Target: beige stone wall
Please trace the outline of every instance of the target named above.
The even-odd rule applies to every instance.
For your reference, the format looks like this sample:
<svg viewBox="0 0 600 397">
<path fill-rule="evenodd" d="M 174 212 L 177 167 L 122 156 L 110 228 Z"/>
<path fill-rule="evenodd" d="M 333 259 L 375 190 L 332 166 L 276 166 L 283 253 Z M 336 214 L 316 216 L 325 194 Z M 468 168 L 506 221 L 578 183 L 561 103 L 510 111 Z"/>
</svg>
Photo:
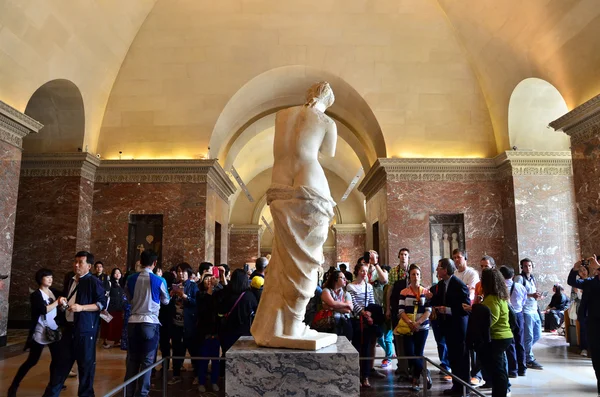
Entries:
<svg viewBox="0 0 600 397">
<path fill-rule="evenodd" d="M 315 2 L 265 0 L 261 1 L 183 1 L 159 0 L 138 33 L 118 75 L 106 111 L 99 147 L 104 156 L 115 157 L 120 149 L 127 158 L 148 156 L 197 157 L 206 153 L 213 129 L 225 105 L 244 84 L 264 72 L 288 65 L 304 65 L 340 77 L 361 95 L 372 110 L 383 132 L 388 156 L 444 155 L 449 156 L 490 156 L 496 153 L 494 137 L 485 101 L 468 60 L 440 8 L 432 1 L 411 1 L 383 0 L 368 2 L 330 0 Z M 260 92 L 271 88 L 265 83 Z"/>
<path fill-rule="evenodd" d="M 141 0 L 129 1 L 109 0 L 99 1 L 91 0 L 69 1 L 23 0 L 8 0 L 0 3 L 0 99 L 23 112 L 29 99 L 36 90 L 47 82 L 56 79 L 66 79 L 72 81 L 80 90 L 84 99 L 86 134 L 84 145 L 88 145 L 90 151 L 94 153 L 107 100 L 122 62 L 136 33 L 156 0 Z"/>
</svg>

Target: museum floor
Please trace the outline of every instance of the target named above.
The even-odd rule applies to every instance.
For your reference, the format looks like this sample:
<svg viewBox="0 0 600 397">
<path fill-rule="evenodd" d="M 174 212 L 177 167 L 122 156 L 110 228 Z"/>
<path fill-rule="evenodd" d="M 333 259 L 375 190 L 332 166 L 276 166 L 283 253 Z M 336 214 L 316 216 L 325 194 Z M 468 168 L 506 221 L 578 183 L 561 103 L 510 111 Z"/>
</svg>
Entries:
<svg viewBox="0 0 600 397">
<path fill-rule="evenodd" d="M 512 379 L 512 397 L 527 396 L 596 396 L 595 387 L 596 383 L 590 360 L 568 352 L 563 337 L 544 333 L 542 339 L 535 347 L 536 359 L 545 366 L 543 371 L 530 370 L 525 378 Z M 106 350 L 99 347 L 97 354 L 97 366 L 95 382 L 95 391 L 97 396 L 102 396 L 109 390 L 121 383 L 125 365 L 125 353 L 117 349 Z M 23 331 L 9 331 L 9 345 L 0 349 L 0 396 L 5 396 L 7 388 L 19 366 L 27 357 L 22 353 Z M 31 397 L 40 396 L 48 379 L 49 352 L 46 348 L 39 364 L 30 371 L 20 388 L 18 396 Z M 393 382 L 393 370 L 388 370 L 388 380 L 372 380 L 373 388 L 362 392 L 361 396 L 415 396 L 423 394 L 409 391 L 408 384 L 398 384 Z M 207 392 L 200 395 L 192 385 L 191 373 L 187 372 L 188 377 L 180 384 L 169 387 L 168 395 L 189 396 L 225 396 L 224 392 L 217 393 Z M 440 381 L 435 370 L 433 374 L 434 385 L 431 395 L 438 396 L 448 386 Z M 60 396 L 76 396 L 77 378 L 67 380 L 67 389 Z M 434 340 L 430 334 L 426 349 L 426 356 L 436 357 Z M 157 379 L 153 396 L 160 396 L 160 380 Z M 377 359 L 376 364 L 381 362 Z"/>
</svg>

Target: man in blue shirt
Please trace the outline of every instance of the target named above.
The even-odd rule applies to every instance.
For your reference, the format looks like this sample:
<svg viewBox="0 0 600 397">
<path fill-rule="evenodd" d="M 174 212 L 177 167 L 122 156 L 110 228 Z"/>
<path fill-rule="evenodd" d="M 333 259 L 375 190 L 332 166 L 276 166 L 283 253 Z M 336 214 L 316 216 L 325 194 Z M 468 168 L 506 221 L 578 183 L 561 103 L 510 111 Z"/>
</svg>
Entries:
<svg viewBox="0 0 600 397">
<path fill-rule="evenodd" d="M 125 380 L 129 379 L 153 364 L 158 346 L 160 331 L 160 323 L 158 317 L 161 303 L 165 305 L 169 304 L 170 299 L 165 279 L 152 273 L 158 258 L 158 254 L 151 250 L 145 250 L 141 255 L 141 261 L 142 270 L 138 273 L 131 275 L 127 280 L 125 290 L 131 304 L 131 314 L 128 325 L 128 347 Z M 126 397 L 149 396 L 151 372 L 150 371 L 136 381 L 128 385 L 126 391 Z"/>
<path fill-rule="evenodd" d="M 61 299 L 61 304 L 66 304 L 64 331 L 61 339 L 59 348 L 60 354 L 58 359 L 50 364 L 50 380 L 43 397 L 57 397 L 60 393 L 64 383 L 75 361 L 77 361 L 79 374 L 79 381 L 78 396 L 94 396 L 93 384 L 94 380 L 96 360 L 96 343 L 99 326 L 99 317 L 100 311 L 105 309 L 107 301 L 105 291 L 100 281 L 89 272 L 94 260 L 94 255 L 86 251 L 80 251 L 75 256 L 74 271 L 75 275 L 65 287 L 66 301 Z"/>
</svg>

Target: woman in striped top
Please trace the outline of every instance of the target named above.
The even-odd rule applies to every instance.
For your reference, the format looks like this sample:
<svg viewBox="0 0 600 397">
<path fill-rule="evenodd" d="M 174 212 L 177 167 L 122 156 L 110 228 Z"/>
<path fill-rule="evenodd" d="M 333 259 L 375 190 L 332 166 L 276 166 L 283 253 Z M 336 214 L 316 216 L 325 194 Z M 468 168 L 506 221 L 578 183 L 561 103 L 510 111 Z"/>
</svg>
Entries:
<svg viewBox="0 0 600 397">
<path fill-rule="evenodd" d="M 429 290 L 420 286 L 421 278 L 421 274 L 420 267 L 414 264 L 409 267 L 409 277 L 410 283 L 407 288 L 403 289 L 400 294 L 398 315 L 410 326 L 412 334 L 403 336 L 404 350 L 406 356 L 422 356 L 430 327 L 429 319 L 432 309 L 425 297 Z M 419 381 L 423 368 L 423 363 L 421 359 L 412 359 L 413 374 L 412 383 L 412 390 L 419 391 Z M 426 382 L 429 390 L 432 385 L 431 379 L 428 371 Z M 407 314 L 415 314 L 413 321 Z"/>
<path fill-rule="evenodd" d="M 346 290 L 351 295 L 353 306 L 353 313 L 354 317 L 352 322 L 353 328 L 353 336 L 352 344 L 358 350 L 360 357 L 374 357 L 373 353 L 375 340 L 377 336 L 372 332 L 373 327 L 370 327 L 373 323 L 370 312 L 366 310 L 367 305 L 375 303 L 372 285 L 367 282 L 368 265 L 364 264 L 357 264 L 354 270 L 355 278 L 353 282 L 347 285 Z M 361 378 L 361 387 L 370 387 L 369 378 L 371 374 L 372 364 L 372 360 L 360 360 Z"/>
</svg>

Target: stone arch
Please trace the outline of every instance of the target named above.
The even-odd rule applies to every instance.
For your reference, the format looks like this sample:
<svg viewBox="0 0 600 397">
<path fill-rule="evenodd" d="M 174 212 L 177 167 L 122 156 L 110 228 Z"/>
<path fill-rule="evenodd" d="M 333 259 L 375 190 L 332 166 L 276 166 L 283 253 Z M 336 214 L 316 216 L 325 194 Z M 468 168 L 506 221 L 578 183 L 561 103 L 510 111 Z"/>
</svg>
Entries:
<svg viewBox="0 0 600 397">
<path fill-rule="evenodd" d="M 378 157 L 386 157 L 386 150 L 384 138 L 380 126 L 371 109 L 359 93 L 345 81 L 332 73 L 301 65 L 295 65 L 275 68 L 254 77 L 233 95 L 219 116 L 212 133 L 210 141 L 210 156 L 219 158 L 224 165 L 226 160 L 231 165 L 233 161 L 228 154 L 234 144 L 238 147 L 243 147 L 246 141 L 252 138 L 253 134 L 243 134 L 247 129 L 260 120 L 284 108 L 304 103 L 304 95 L 307 88 L 315 82 L 325 80 L 331 84 L 336 96 L 336 102 L 327 112 L 331 116 L 349 132 L 348 141 L 363 163 L 366 170 L 371 166 Z"/>
<path fill-rule="evenodd" d="M 80 150 L 87 151 L 83 146 L 85 131 L 85 114 L 83 98 L 79 89 L 73 82 L 65 79 L 56 79 L 46 83 L 36 90 L 29 100 L 24 113 L 45 125 L 37 134 L 29 134 L 23 142 L 24 151 L 31 153 L 76 152 Z"/>
<path fill-rule="evenodd" d="M 548 124 L 568 112 L 567 104 L 558 90 L 551 84 L 543 79 L 535 78 L 528 78 L 521 81 L 512 92 L 509 103 L 508 116 L 510 146 L 520 149 L 540 151 L 556 151 L 569 150 L 570 144 L 570 138 L 562 132 L 549 128 Z"/>
</svg>

